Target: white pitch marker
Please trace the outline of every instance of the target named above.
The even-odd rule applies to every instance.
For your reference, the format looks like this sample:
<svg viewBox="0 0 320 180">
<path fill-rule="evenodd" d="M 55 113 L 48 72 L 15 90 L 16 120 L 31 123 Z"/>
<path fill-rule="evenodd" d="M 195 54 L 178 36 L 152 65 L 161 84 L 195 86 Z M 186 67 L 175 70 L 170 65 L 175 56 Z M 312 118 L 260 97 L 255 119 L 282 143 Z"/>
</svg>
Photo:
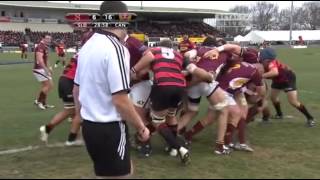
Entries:
<svg viewBox="0 0 320 180">
<path fill-rule="evenodd" d="M 38 146 L 40 145 L 33 146 L 29 146 L 22 148 L 11 149 L 2 151 L 0 151 L 0 155 L 2 155 L 13 154 L 27 151 L 31 151 L 36 150 L 42 148 L 53 148 L 62 147 L 66 147 L 64 143 L 57 143 L 53 144 L 48 144 L 44 146 Z"/>
</svg>

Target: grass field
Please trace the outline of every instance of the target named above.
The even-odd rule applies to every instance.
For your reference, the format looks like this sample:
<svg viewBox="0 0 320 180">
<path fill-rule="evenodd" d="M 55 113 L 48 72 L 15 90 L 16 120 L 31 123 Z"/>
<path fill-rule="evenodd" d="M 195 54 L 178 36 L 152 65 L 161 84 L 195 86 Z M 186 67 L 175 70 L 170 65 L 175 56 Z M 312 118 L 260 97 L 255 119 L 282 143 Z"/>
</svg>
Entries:
<svg viewBox="0 0 320 180">
<path fill-rule="evenodd" d="M 135 151 L 132 152 L 135 168 L 135 177 L 140 178 L 249 178 L 320 178 L 320 130 L 319 126 L 312 128 L 306 128 L 304 117 L 289 105 L 285 100 L 285 95 L 282 95 L 283 102 L 282 104 L 285 114 L 294 116 L 294 119 L 272 120 L 272 124 L 262 125 L 258 120 L 248 126 L 248 134 L 250 143 L 255 149 L 255 153 L 235 152 L 230 156 L 222 157 L 214 155 L 212 149 L 215 137 L 215 126 L 210 127 L 195 137 L 192 147 L 191 157 L 192 161 L 190 166 L 185 167 L 181 166 L 179 160 L 168 156 L 163 150 L 163 142 L 157 135 L 153 140 L 153 155 L 147 159 L 138 158 Z M 42 145 L 39 139 L 39 126 L 48 122 L 53 115 L 62 108 L 56 89 L 49 95 L 49 103 L 56 105 L 55 109 L 40 111 L 32 104 L 39 87 L 31 72 L 32 64 L 21 64 L 17 65 L 0 65 L 1 96 L 0 111 L 0 151 L 37 145 L 41 147 L 35 150 L 5 155 L 0 155 L 0 178 L 94 178 L 91 161 L 84 147 L 77 147 L 69 148 L 63 147 L 49 148 Z M 320 97 L 318 93 L 320 86 L 320 75 L 319 71 L 320 63 L 320 49 L 309 49 L 278 49 L 278 56 L 295 70 L 298 76 L 297 82 L 300 93 L 300 98 L 310 110 L 316 118 L 320 116 Z M 65 122 L 53 131 L 49 139 L 50 144 L 65 141 L 68 135 L 69 123 Z M 0 54 L 0 62 L 19 60 L 19 54 Z M 55 69 L 54 80 L 56 85 L 62 68 Z M 200 117 L 205 111 L 206 102 L 203 102 Z M 51 54 L 50 59 L 52 65 L 56 58 Z M 29 59 L 34 58 L 31 53 Z"/>
</svg>

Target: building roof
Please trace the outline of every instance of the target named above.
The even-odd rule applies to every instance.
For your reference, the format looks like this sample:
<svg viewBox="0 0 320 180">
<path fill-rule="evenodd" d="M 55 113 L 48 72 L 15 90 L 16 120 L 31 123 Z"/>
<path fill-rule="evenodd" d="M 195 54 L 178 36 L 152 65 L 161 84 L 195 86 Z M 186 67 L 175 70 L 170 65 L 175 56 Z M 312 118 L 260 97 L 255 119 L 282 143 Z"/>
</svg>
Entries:
<svg viewBox="0 0 320 180">
<path fill-rule="evenodd" d="M 65 3 L 56 3 L 45 1 L 23 1 L 23 3 L 20 2 L 22 1 L 0 1 L 0 5 L 7 6 L 25 7 L 40 8 L 60 9 L 85 10 L 98 10 L 100 5 L 85 4 Z M 227 13 L 226 11 L 206 9 L 202 9 L 180 8 L 158 7 L 143 7 L 141 10 L 141 7 L 135 6 L 128 6 L 129 11 L 136 12 L 151 12 L 172 13 L 182 13 L 203 14 L 211 14 L 222 13 Z"/>
</svg>

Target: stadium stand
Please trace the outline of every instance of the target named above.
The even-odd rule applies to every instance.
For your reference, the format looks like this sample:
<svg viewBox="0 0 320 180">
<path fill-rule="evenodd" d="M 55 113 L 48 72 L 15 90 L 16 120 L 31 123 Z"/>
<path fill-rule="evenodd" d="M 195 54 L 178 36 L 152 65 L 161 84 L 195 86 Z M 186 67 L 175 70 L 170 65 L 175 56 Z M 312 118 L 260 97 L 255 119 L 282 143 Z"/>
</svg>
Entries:
<svg viewBox="0 0 320 180">
<path fill-rule="evenodd" d="M 33 23 L 12 23 L 0 22 L 0 31 L 18 31 L 22 32 L 26 29 L 24 28 L 29 28 L 33 31 L 42 31 L 47 32 L 45 31 L 52 32 L 73 32 L 73 29 L 67 24 L 57 24 Z"/>
</svg>

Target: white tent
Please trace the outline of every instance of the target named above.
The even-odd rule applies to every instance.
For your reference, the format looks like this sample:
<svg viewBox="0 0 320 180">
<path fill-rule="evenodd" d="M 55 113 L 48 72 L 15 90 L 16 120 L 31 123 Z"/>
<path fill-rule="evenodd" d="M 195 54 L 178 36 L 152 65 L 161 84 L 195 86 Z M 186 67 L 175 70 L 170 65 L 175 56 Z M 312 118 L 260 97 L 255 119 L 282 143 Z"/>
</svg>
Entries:
<svg viewBox="0 0 320 180">
<path fill-rule="evenodd" d="M 242 40 L 243 41 L 254 43 L 261 43 L 264 41 L 289 41 L 290 37 L 290 31 L 252 31 L 246 35 Z M 320 30 L 304 30 L 300 31 L 292 31 L 292 40 L 297 41 L 299 40 L 299 36 L 302 36 L 302 39 L 306 41 L 311 41 L 320 40 Z"/>
<path fill-rule="evenodd" d="M 244 37 L 240 35 L 239 35 L 235 37 L 234 40 L 234 41 L 238 42 L 242 42 L 244 39 Z"/>
</svg>

